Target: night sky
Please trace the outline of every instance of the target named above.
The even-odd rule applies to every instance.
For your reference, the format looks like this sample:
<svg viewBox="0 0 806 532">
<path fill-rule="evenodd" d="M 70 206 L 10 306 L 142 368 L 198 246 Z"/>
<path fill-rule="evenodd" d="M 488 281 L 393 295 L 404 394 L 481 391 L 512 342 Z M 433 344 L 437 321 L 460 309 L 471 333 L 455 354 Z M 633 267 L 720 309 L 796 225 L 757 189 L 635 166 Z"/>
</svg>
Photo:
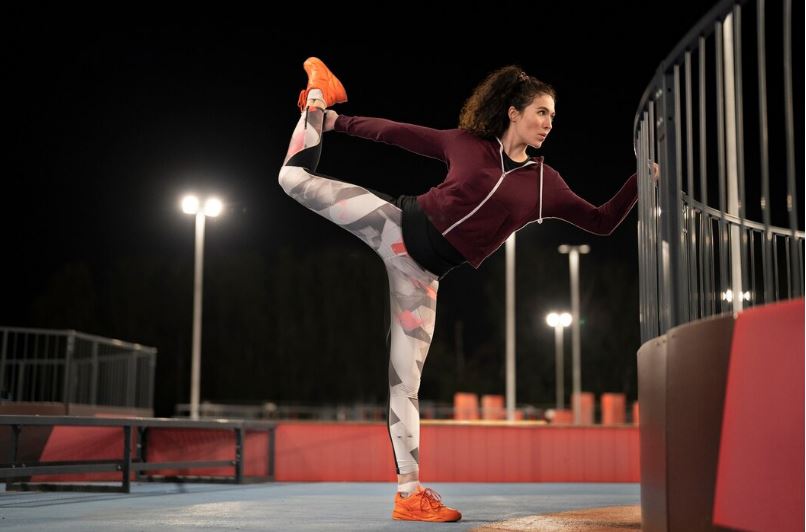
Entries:
<svg viewBox="0 0 806 532">
<path fill-rule="evenodd" d="M 187 191 L 218 193 L 226 203 L 226 215 L 207 224 L 206 259 L 208 277 L 233 257 L 255 257 L 272 264 L 283 251 L 301 259 L 336 250 L 377 262 L 359 241 L 297 205 L 277 185 L 277 176 L 297 115 L 296 98 L 306 79 L 301 63 L 310 55 L 320 56 L 345 84 L 350 101 L 335 109 L 344 114 L 381 117 L 439 128 L 455 128 L 462 102 L 489 71 L 507 64 L 520 64 L 526 72 L 552 84 L 558 92 L 555 127 L 541 153 L 579 195 L 597 204 L 607 200 L 634 170 L 631 127 L 640 98 L 660 62 L 712 4 L 710 2 L 603 2 L 585 9 L 567 2 L 462 3 L 468 22 L 460 26 L 452 8 L 434 8 L 434 4 L 391 4 L 370 14 L 373 25 L 359 25 L 339 3 L 301 9 L 297 20 L 257 12 L 231 11 L 104 13 L 76 10 L 7 11 L 3 21 L 6 150 L 3 186 L 0 325 L 68 328 L 98 323 L 93 333 L 146 343 L 159 339 L 130 319 L 124 327 L 98 303 L 103 319 L 74 323 L 69 312 L 50 312 L 46 303 L 71 265 L 83 264 L 99 302 L 113 289 L 100 280 L 122 260 L 161 260 L 192 274 L 193 222 L 177 208 L 180 195 Z M 445 171 L 441 164 L 386 146 L 333 133 L 326 136 L 320 171 L 394 195 L 420 193 L 437 184 Z M 556 252 L 557 243 L 589 243 L 594 252 L 583 260 L 583 274 L 606 262 L 619 272 L 607 290 L 637 290 L 636 214 L 634 210 L 611 238 L 594 237 L 558 221 L 531 225 L 519 235 L 519 247 L 528 246 L 535 256 L 556 265 L 560 278 L 536 280 L 537 292 L 518 296 L 533 299 L 536 310 L 556 302 L 540 302 L 539 286 L 567 282 L 566 259 Z M 449 319 L 491 285 L 503 290 L 503 249 L 475 272 L 466 265 L 446 278 L 441 289 L 439 319 Z M 188 353 L 174 353 L 160 345 L 162 357 L 189 358 L 192 279 L 184 274 L 180 326 L 176 331 Z M 632 331 L 619 359 L 634 364 L 638 323 L 637 303 L 628 309 L 613 309 Z M 354 286 L 362 298 L 381 297 L 373 287 Z M 181 376 L 185 362 L 178 362 L 172 371 Z M 519 269 L 539 268 L 536 264 L 519 262 Z M 217 313 L 206 300 L 205 312 Z M 334 267 L 322 258 L 321 268 Z"/>
</svg>

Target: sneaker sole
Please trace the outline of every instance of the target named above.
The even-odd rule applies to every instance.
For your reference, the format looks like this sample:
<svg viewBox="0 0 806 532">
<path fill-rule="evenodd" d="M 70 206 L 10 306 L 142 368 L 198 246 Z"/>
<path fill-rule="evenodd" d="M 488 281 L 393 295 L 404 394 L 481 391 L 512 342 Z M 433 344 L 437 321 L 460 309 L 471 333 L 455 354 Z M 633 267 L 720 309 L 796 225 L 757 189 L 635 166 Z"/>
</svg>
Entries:
<svg viewBox="0 0 806 532">
<path fill-rule="evenodd" d="M 461 515 L 455 519 L 426 518 L 396 511 L 393 511 L 392 518 L 395 520 L 424 521 L 425 522 L 456 522 L 461 520 Z"/>
</svg>

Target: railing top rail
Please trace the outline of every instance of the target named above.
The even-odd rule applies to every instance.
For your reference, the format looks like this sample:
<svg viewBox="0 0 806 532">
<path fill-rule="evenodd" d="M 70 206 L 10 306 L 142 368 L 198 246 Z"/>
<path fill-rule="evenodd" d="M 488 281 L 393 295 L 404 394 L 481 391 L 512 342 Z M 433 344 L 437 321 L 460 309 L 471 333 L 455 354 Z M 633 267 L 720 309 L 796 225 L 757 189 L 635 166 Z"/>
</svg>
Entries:
<svg viewBox="0 0 806 532">
<path fill-rule="evenodd" d="M 727 14 L 735 4 L 744 4 L 747 0 L 722 0 L 707 12 L 687 33 L 659 65 L 653 80 L 657 79 L 672 66 L 691 46 L 700 37 L 708 37 L 714 30 L 714 23 L 718 18 Z M 633 129 L 634 135 L 636 134 L 642 110 L 646 108 L 648 102 L 657 88 L 654 83 L 650 82 L 642 96 L 635 115 Z"/>
<path fill-rule="evenodd" d="M 114 427 L 123 426 L 146 427 L 184 428 L 223 429 L 245 428 L 266 429 L 271 428 L 277 423 L 273 421 L 251 420 L 230 420 L 226 419 L 218 420 L 199 420 L 164 418 L 101 418 L 81 416 L 12 415 L 0 415 L 0 426 L 17 425 L 36 426 L 103 426 Z"/>
<path fill-rule="evenodd" d="M 45 329 L 21 327 L 0 327 L 0 331 L 4 331 L 29 334 L 43 334 L 55 336 L 73 336 L 84 340 L 100 342 L 122 348 L 137 351 L 142 351 L 148 353 L 157 353 L 157 348 L 136 343 L 128 342 L 116 339 L 94 335 L 70 329 Z"/>
<path fill-rule="evenodd" d="M 766 227 L 762 223 L 740 218 L 712 207 L 706 205 L 701 202 L 692 199 L 683 192 L 682 199 L 684 203 L 704 212 L 714 218 L 723 219 L 728 222 L 735 225 L 743 225 L 748 228 L 763 232 L 768 230 L 771 233 L 778 235 L 792 237 L 793 233 L 791 229 L 772 226 Z M 794 237 L 802 239 L 806 239 L 806 232 L 802 231 L 794 231 Z"/>
</svg>

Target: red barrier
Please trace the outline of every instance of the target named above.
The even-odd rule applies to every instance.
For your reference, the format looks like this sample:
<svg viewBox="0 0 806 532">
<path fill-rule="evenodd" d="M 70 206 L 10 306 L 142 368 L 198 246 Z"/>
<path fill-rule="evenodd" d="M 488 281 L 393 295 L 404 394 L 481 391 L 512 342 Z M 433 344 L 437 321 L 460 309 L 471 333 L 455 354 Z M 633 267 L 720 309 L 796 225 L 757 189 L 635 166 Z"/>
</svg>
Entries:
<svg viewBox="0 0 806 532">
<path fill-rule="evenodd" d="M 421 428 L 421 465 L 424 481 L 496 482 L 637 482 L 639 478 L 639 439 L 636 427 L 558 427 L 528 422 L 515 425 L 492 421 L 488 422 L 424 422 Z M 325 423 L 285 422 L 276 426 L 275 478 L 279 481 L 359 481 L 390 482 L 395 480 L 395 466 L 386 423 Z M 147 445 L 148 461 L 227 460 L 234 458 L 234 433 L 228 430 L 150 428 Z M 122 455 L 122 429 L 101 427 L 56 427 L 46 445 L 41 460 L 53 461 L 108 458 L 119 459 Z M 264 431 L 246 432 L 244 476 L 265 477 L 268 457 L 268 436 Z M 97 480 L 120 481 L 120 473 L 96 473 L 38 476 L 33 481 Z M 188 475 L 232 476 L 233 468 L 220 467 L 203 469 L 153 471 L 157 475 Z"/>
<path fill-rule="evenodd" d="M 396 479 L 390 438 L 386 424 L 374 423 L 280 423 L 276 430 L 276 481 L 391 481 Z"/>
<path fill-rule="evenodd" d="M 147 461 L 154 462 L 200 460 L 233 460 L 235 451 L 234 432 L 229 430 L 178 429 L 153 427 L 148 430 Z M 41 462 L 89 460 L 120 460 L 123 455 L 123 429 L 114 427 L 57 426 L 52 431 L 40 456 L 33 459 Z M 268 434 L 263 431 L 246 431 L 244 439 L 244 450 L 243 475 L 247 477 L 266 477 L 268 468 Z M 121 474 L 113 472 L 79 473 L 52 475 L 37 475 L 32 477 L 31 482 L 86 481 L 121 481 Z M 148 474 L 167 476 L 234 476 L 234 467 L 206 468 L 159 470 L 149 471 Z M 132 450 L 136 449 L 134 433 L 132 439 Z"/>
<path fill-rule="evenodd" d="M 152 462 L 165 462 L 189 460 L 233 460 L 235 451 L 235 435 L 233 430 L 223 430 L 159 428 L 150 428 L 148 433 L 147 452 L 148 460 Z M 159 470 L 153 470 L 148 473 L 158 476 L 230 476 L 234 475 L 234 467 L 218 467 L 216 468 L 206 468 Z"/>
<path fill-rule="evenodd" d="M 572 394 L 572 410 L 579 408 L 580 412 L 579 419 L 581 425 L 594 425 L 594 417 L 595 401 L 593 393 L 589 392 L 582 392 L 578 394 Z"/>
<path fill-rule="evenodd" d="M 55 426 L 52 430 L 38 461 L 47 462 L 92 460 L 119 460 L 123 455 L 123 429 L 116 427 L 95 427 Z M 31 482 L 51 482 L 64 480 L 89 481 L 121 481 L 121 474 L 113 472 L 102 472 L 98 473 L 80 473 L 56 475 L 38 475 L 31 477 Z"/>
<path fill-rule="evenodd" d="M 435 422 L 421 426 L 421 470 L 423 481 L 430 482 L 636 482 L 640 479 L 638 430 L 634 427 L 551 427 L 544 425 L 469 424 L 463 423 L 442 424 Z M 277 450 L 276 477 L 277 481 L 395 481 L 395 471 L 391 446 L 386 426 L 379 424 L 361 424 L 281 423 L 277 430 Z"/>
<path fill-rule="evenodd" d="M 626 423 L 626 398 L 624 393 L 604 393 L 601 397 L 602 425 L 620 425 Z"/>
<path fill-rule="evenodd" d="M 734 330 L 727 384 L 714 508 L 714 522 L 719 525 L 746 530 L 803 531 L 804 515 L 804 303 L 802 299 L 747 310 L 738 315 Z"/>
<path fill-rule="evenodd" d="M 459 420 L 475 420 L 479 419 L 479 413 L 478 396 L 474 393 L 458 392 L 454 394 L 454 419 Z"/>
<path fill-rule="evenodd" d="M 568 409 L 557 409 L 553 411 L 553 415 L 550 421 L 551 421 L 552 425 L 568 425 L 573 424 L 574 420 L 572 410 Z"/>
<path fill-rule="evenodd" d="M 483 395 L 481 403 L 482 419 L 487 420 L 502 420 L 506 419 L 506 411 L 504 405 L 504 396 L 500 395 Z"/>
</svg>

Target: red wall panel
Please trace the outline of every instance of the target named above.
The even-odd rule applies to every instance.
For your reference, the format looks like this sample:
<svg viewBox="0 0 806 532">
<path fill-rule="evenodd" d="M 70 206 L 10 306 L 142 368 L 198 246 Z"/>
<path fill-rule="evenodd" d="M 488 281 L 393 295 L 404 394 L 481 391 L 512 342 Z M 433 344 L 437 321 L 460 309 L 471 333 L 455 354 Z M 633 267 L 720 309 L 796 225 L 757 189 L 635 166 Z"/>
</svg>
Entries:
<svg viewBox="0 0 806 532">
<path fill-rule="evenodd" d="M 751 309 L 740 313 L 735 323 L 728 376 L 714 508 L 714 522 L 720 525 L 749 530 L 803 530 L 804 508 L 804 301 L 800 299 Z"/>
<path fill-rule="evenodd" d="M 502 424 L 455 424 L 427 423 L 421 429 L 420 467 L 422 481 L 430 482 L 639 482 L 638 429 L 634 427 L 556 427 L 532 425 L 506 426 Z M 384 424 L 346 424 L 282 423 L 277 428 L 277 481 L 394 481 L 395 473 L 391 446 Z"/>
</svg>

